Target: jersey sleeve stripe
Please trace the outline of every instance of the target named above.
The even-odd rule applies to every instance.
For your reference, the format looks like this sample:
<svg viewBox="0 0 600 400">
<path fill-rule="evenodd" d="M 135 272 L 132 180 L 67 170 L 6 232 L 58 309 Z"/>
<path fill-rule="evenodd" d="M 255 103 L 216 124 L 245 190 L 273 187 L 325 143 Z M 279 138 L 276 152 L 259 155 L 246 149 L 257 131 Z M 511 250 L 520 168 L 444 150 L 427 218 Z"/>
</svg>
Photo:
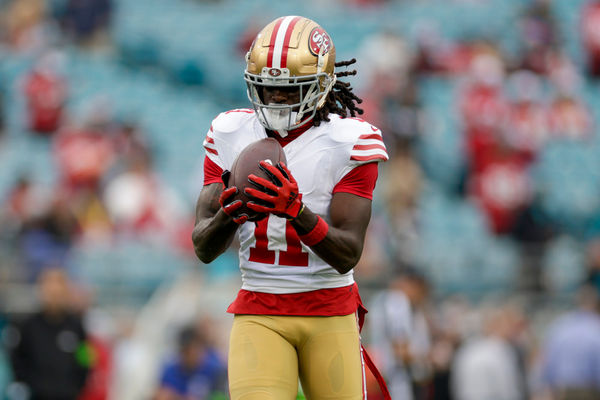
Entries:
<svg viewBox="0 0 600 400">
<path fill-rule="evenodd" d="M 375 148 L 359 150 L 353 150 L 350 155 L 367 155 L 376 154 L 378 153 L 387 156 L 387 151 L 386 153 L 385 147 L 379 147 Z"/>
<path fill-rule="evenodd" d="M 367 161 L 386 161 L 389 159 L 387 152 L 381 133 L 372 127 L 371 126 L 372 132 L 361 134 L 356 141 L 350 153 L 350 159 L 354 161 L 364 162 Z"/>
<path fill-rule="evenodd" d="M 212 153 L 213 154 L 218 155 L 218 152 L 216 148 L 215 149 L 214 139 L 208 136 L 206 136 L 206 138 L 203 143 L 203 146 L 208 153 Z"/>
<path fill-rule="evenodd" d="M 352 148 L 353 152 L 359 150 L 366 150 L 379 149 L 385 151 L 387 150 L 383 144 L 357 144 Z"/>
<path fill-rule="evenodd" d="M 375 154 L 369 155 L 355 155 L 351 156 L 351 160 L 356 161 L 362 162 L 369 161 L 387 161 L 389 156 L 379 153 Z"/>
<path fill-rule="evenodd" d="M 383 141 L 381 134 L 374 133 L 372 134 L 364 134 L 359 136 L 359 140 L 370 139 L 375 139 L 381 141 Z"/>
</svg>

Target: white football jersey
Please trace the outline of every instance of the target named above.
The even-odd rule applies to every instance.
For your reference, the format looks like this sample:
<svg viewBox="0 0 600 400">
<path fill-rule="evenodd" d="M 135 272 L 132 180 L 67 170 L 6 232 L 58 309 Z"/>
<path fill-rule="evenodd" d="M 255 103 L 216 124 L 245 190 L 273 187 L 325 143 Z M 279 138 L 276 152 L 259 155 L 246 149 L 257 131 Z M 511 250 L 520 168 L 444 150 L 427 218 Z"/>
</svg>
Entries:
<svg viewBox="0 0 600 400">
<path fill-rule="evenodd" d="M 323 122 L 317 127 L 312 127 L 284 147 L 288 167 L 296 180 L 305 206 L 329 223 L 329 206 L 335 185 L 356 166 L 366 163 L 384 161 L 388 158 L 380 130 L 365 121 L 354 118 L 342 118 L 331 113 L 329 123 Z M 354 282 L 352 271 L 342 275 L 312 252 L 310 248 L 302 243 L 290 223 L 284 218 L 271 215 L 257 223 L 249 222 L 242 225 L 238 231 L 240 246 L 239 255 L 243 289 L 251 291 L 277 294 L 305 292 L 320 289 L 348 286 Z M 240 109 L 221 113 L 213 122 L 204 142 L 206 155 L 223 170 L 229 170 L 239 153 L 249 144 L 267 137 L 266 132 L 253 111 L 249 109 Z"/>
</svg>

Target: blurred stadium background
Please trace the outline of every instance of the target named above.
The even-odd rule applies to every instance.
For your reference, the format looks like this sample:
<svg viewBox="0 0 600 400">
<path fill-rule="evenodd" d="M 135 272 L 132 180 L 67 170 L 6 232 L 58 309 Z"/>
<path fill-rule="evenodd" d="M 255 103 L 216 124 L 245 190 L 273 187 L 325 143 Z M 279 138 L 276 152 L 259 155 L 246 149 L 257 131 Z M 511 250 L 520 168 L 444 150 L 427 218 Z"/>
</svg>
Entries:
<svg viewBox="0 0 600 400">
<path fill-rule="evenodd" d="M 73 302 L 84 315 L 87 329 L 106 343 L 113 361 L 106 385 L 113 399 L 147 399 L 155 391 L 162 362 L 174 351 L 176 331 L 191 320 L 210 320 L 216 348 L 225 353 L 230 316 L 224 312 L 240 285 L 234 248 L 210 265 L 202 265 L 193 255 L 190 240 L 195 200 L 202 186 L 203 138 L 213 118 L 221 111 L 248 106 L 243 79 L 244 55 L 258 29 L 279 15 L 298 14 L 317 20 L 333 38 L 339 59 L 358 58 L 358 75 L 350 80 L 364 101 L 365 118 L 381 128 L 392 158 L 381 169 L 365 253 L 355 273 L 366 303 L 383 289 L 395 270 L 409 265 L 427 275 L 432 288 L 428 310 L 434 349 L 448 331 L 461 330 L 461 340 L 480 330 L 483 305 L 511 298 L 521 315 L 526 375 L 535 376 L 535 355 L 551 320 L 573 306 L 573 293 L 585 281 L 600 287 L 600 111 L 598 18 L 594 0 L 315 0 L 276 2 L 261 0 L 0 0 L 0 326 L 5 344 L 0 360 L 0 391 L 7 398 L 18 398 L 8 359 L 11 323 L 38 308 L 36 280 L 44 269 L 57 267 L 66 271 L 74 286 Z M 455 321 L 445 311 L 459 305 L 462 311 Z"/>
</svg>

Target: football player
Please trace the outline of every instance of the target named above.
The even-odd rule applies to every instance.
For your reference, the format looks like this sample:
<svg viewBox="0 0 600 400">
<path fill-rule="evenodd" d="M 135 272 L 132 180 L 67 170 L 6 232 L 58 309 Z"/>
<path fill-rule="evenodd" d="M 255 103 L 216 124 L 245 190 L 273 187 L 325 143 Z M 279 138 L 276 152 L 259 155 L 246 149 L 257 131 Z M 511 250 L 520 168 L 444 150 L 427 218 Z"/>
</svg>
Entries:
<svg viewBox="0 0 600 400">
<path fill-rule="evenodd" d="M 240 244 L 239 254 L 242 288 L 227 311 L 235 314 L 230 339 L 228 367 L 231 399 L 295 399 L 299 378 L 308 399 L 366 399 L 364 364 L 373 365 L 361 348 L 359 332 L 364 311 L 352 270 L 360 259 L 371 212 L 371 203 L 378 172 L 378 163 L 388 159 L 380 130 L 355 116 L 363 111 L 356 105 L 362 101 L 352 92 L 350 84 L 337 79 L 357 72 L 335 69 L 353 64 L 355 60 L 335 63 L 335 46 L 325 30 L 312 20 L 297 16 L 285 16 L 272 21 L 256 37 L 246 57 L 247 64 L 244 76 L 252 109 L 240 109 L 221 113 L 212 123 L 204 142 L 206 152 L 204 185 L 197 202 L 193 240 L 195 251 L 201 262 L 210 263 L 228 248 L 237 232 Z M 274 178 L 269 180 L 251 174 L 249 178 L 257 187 L 244 189 L 251 199 L 246 206 L 267 217 L 255 222 L 248 222 L 248 215 L 240 213 L 242 202 L 233 198 L 239 189 L 227 186 L 229 170 L 237 155 L 249 144 L 267 137 L 276 138 L 283 147 L 288 164 L 272 165 L 263 161 L 260 166 Z"/>
</svg>

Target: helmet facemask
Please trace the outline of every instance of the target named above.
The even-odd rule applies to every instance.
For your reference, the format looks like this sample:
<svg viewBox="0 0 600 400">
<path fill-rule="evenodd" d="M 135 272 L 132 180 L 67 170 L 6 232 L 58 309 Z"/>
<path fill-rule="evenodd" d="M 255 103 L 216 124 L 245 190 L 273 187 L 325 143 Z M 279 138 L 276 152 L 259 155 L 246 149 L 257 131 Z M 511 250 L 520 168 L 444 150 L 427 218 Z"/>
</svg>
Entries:
<svg viewBox="0 0 600 400">
<path fill-rule="evenodd" d="M 324 72 L 310 75 L 291 77 L 287 68 L 270 68 L 264 67 L 259 76 L 245 71 L 245 77 L 248 97 L 253 106 L 262 125 L 267 129 L 279 132 L 282 136 L 286 136 L 287 132 L 303 126 L 311 121 L 320 107 L 325 103 L 326 97 L 335 82 L 335 78 Z M 299 102 L 294 104 L 279 104 L 275 103 L 265 104 L 262 93 L 264 87 L 298 88 L 299 94 Z"/>
</svg>

